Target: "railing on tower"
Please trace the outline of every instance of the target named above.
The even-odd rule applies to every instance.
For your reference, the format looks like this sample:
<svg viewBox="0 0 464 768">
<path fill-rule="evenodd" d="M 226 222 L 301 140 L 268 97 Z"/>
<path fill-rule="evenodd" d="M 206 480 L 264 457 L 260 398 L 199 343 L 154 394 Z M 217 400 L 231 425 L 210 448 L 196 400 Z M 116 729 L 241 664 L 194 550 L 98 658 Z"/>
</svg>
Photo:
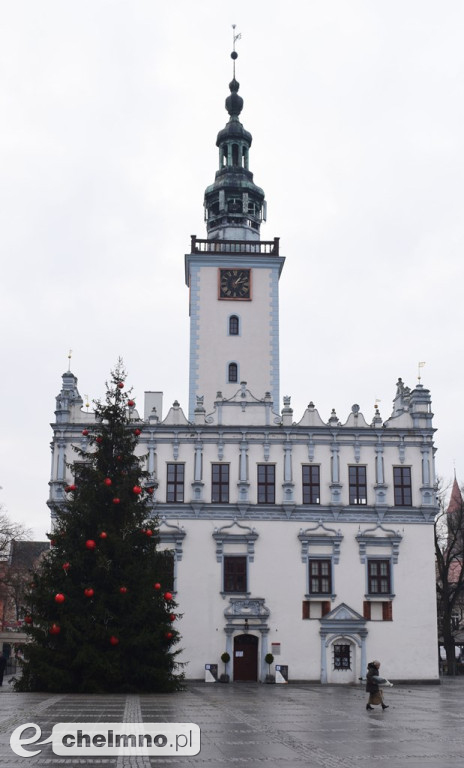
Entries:
<svg viewBox="0 0 464 768">
<path fill-rule="evenodd" d="M 279 256 L 279 242 L 280 238 L 276 237 L 273 241 L 254 241 L 232 240 L 216 240 L 200 239 L 193 235 L 191 237 L 191 253 L 246 253 Z"/>
</svg>

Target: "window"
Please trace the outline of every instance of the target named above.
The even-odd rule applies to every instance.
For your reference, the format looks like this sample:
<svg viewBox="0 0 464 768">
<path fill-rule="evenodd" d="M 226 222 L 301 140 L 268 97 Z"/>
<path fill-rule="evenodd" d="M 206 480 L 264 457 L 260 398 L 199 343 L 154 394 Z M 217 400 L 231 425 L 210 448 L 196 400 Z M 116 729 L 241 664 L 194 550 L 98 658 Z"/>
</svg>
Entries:
<svg viewBox="0 0 464 768">
<path fill-rule="evenodd" d="M 320 468 L 316 465 L 303 465 L 302 472 L 303 504 L 320 504 Z"/>
<path fill-rule="evenodd" d="M 350 645 L 334 645 L 334 670 L 347 670 L 351 669 Z"/>
<path fill-rule="evenodd" d="M 223 591 L 227 593 L 233 593 L 238 592 L 243 593 L 247 593 L 247 560 L 246 556 L 232 556 L 224 555 L 224 578 Z"/>
<path fill-rule="evenodd" d="M 167 466 L 167 490 L 166 501 L 169 503 L 180 502 L 184 502 L 184 464 L 168 463 Z"/>
<path fill-rule="evenodd" d="M 237 382 L 238 380 L 238 367 L 236 363 L 230 363 L 228 367 L 228 382 L 233 383 Z"/>
<path fill-rule="evenodd" d="M 391 593 L 391 572 L 390 574 L 391 565 L 390 560 L 384 560 L 370 559 L 367 564 L 368 570 L 368 594 L 373 595 L 387 595 Z"/>
<path fill-rule="evenodd" d="M 368 601 L 364 601 L 363 606 L 363 615 L 365 619 L 376 621 L 393 621 L 393 606 L 392 601 L 382 601 L 374 602 L 370 600 Z"/>
<path fill-rule="evenodd" d="M 331 609 L 331 604 L 330 600 L 326 601 L 314 601 L 304 600 L 302 604 L 302 619 L 306 620 L 309 619 L 319 619 L 329 613 Z"/>
<path fill-rule="evenodd" d="M 267 464 L 259 464 L 257 468 L 258 474 L 258 504 L 275 504 L 275 466 Z"/>
<path fill-rule="evenodd" d="M 234 315 L 232 315 L 229 319 L 229 335 L 239 335 L 239 320 L 238 316 Z"/>
<path fill-rule="evenodd" d="M 366 466 L 349 466 L 349 504 L 367 504 Z"/>
<path fill-rule="evenodd" d="M 222 464 L 216 463 L 212 465 L 212 492 L 211 499 L 213 503 L 229 503 L 229 464 Z"/>
<path fill-rule="evenodd" d="M 170 591 L 175 591 L 175 565 L 174 552 L 171 550 L 163 550 L 159 552 L 159 559 L 157 569 L 157 579 L 162 585 L 163 589 Z"/>
<path fill-rule="evenodd" d="M 394 490 L 394 502 L 395 506 L 412 506 L 411 477 L 411 471 L 410 467 L 395 466 L 393 468 Z"/>
<path fill-rule="evenodd" d="M 331 594 L 332 589 L 331 584 L 331 559 L 315 559 L 309 561 L 309 590 L 310 594 Z"/>
</svg>

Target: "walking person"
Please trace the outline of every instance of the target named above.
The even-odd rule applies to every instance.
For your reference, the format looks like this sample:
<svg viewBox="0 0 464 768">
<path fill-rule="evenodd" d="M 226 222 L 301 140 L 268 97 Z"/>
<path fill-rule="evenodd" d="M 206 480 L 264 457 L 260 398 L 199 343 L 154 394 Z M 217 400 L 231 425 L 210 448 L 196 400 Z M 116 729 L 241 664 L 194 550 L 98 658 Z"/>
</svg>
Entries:
<svg viewBox="0 0 464 768">
<path fill-rule="evenodd" d="M 379 675 L 380 661 L 376 660 L 368 664 L 366 680 L 366 690 L 369 694 L 369 699 L 366 705 L 366 710 L 372 710 L 375 708 L 371 705 L 381 705 L 383 710 L 387 709 L 389 705 L 384 703 L 383 692 L 380 686 L 384 685 L 392 687 L 393 684 Z"/>
</svg>

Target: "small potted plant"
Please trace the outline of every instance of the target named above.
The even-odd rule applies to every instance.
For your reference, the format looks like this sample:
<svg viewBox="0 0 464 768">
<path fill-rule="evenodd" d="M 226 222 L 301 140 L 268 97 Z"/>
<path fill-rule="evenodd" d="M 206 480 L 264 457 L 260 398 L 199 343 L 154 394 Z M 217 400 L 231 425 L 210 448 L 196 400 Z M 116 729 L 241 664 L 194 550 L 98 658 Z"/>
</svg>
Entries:
<svg viewBox="0 0 464 768">
<path fill-rule="evenodd" d="M 220 675 L 219 682 L 226 683 L 228 683 L 230 678 L 226 671 L 228 662 L 230 661 L 230 655 L 226 650 L 221 656 L 221 660 L 224 664 L 224 673 Z"/>
<path fill-rule="evenodd" d="M 267 663 L 269 667 L 269 672 L 266 676 L 265 681 L 267 683 L 275 683 L 275 676 L 271 674 L 271 665 L 274 661 L 274 657 L 272 653 L 267 653 L 264 660 L 266 664 Z"/>
</svg>

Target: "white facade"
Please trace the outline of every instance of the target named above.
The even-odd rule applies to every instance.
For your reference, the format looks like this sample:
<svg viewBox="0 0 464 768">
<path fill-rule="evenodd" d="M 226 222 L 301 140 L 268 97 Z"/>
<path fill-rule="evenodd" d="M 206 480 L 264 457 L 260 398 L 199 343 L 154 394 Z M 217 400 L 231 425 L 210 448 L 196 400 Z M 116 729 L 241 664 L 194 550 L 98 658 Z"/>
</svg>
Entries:
<svg viewBox="0 0 464 768">
<path fill-rule="evenodd" d="M 161 546 L 174 551 L 175 594 L 183 617 L 179 625 L 187 679 L 204 679 L 206 664 L 216 664 L 222 672 L 221 654 L 227 650 L 232 658 L 227 670 L 232 679 L 264 680 L 269 669 L 263 657 L 272 651 L 276 664 L 288 666 L 289 679 L 335 683 L 356 683 L 372 658 L 380 658 L 390 679 L 438 681 L 433 521 L 436 513 L 433 434 L 430 393 L 421 384 L 411 391 L 398 380 L 391 417 L 384 423 L 377 412 L 369 425 L 355 404 L 343 424 L 334 412 L 325 424 L 312 404 L 296 422 L 288 397 L 279 409 L 279 324 L 278 285 L 284 261 L 276 241 L 259 241 L 259 226 L 264 210 L 264 192 L 254 185 L 247 165 L 251 137 L 239 123 L 238 83 L 233 79 L 228 109 L 231 120 L 218 136 L 221 164 L 214 184 L 206 190 L 208 240 L 192 239 L 191 252 L 185 256 L 186 280 L 190 290 L 191 345 L 190 354 L 190 397 L 188 418 L 176 401 L 163 419 L 160 392 L 148 392 L 143 419 L 134 408 L 131 417 L 141 430 L 139 453 L 147 456 L 147 470 L 158 485 L 152 500 L 160 521 Z M 58 398 L 52 450 L 51 503 L 63 501 L 72 444 L 86 445 L 82 430 L 94 417 L 84 410 L 74 374 L 67 372 Z M 220 282 L 227 282 L 229 269 L 240 288 L 249 280 L 243 295 L 227 296 Z M 233 167 L 238 158 L 246 155 L 246 164 Z"/>
</svg>

